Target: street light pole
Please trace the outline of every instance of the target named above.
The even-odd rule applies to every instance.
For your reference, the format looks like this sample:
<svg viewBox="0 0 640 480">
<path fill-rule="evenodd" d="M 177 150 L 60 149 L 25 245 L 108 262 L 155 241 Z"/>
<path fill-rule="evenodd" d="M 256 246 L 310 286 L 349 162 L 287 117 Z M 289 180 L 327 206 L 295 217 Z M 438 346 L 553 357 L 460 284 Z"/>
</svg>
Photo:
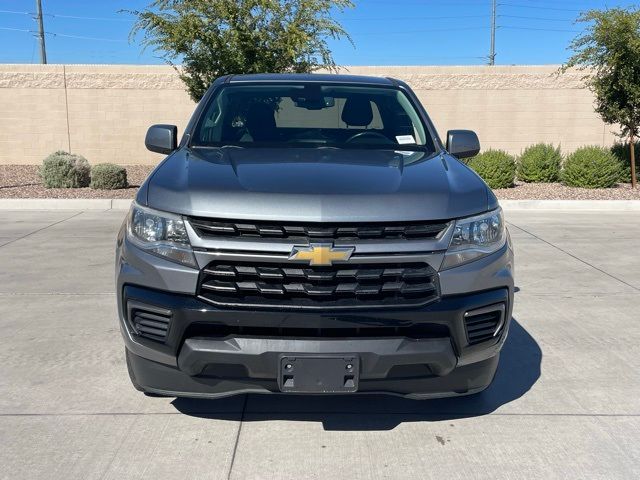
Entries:
<svg viewBox="0 0 640 480">
<path fill-rule="evenodd" d="M 38 35 L 40 46 L 40 59 L 42 64 L 46 64 L 47 62 L 46 52 L 45 37 L 43 22 L 43 18 L 41 0 L 36 0 L 37 12 L 37 19 L 39 31 L 38 30 Z"/>
<path fill-rule="evenodd" d="M 496 19 L 497 7 L 497 0 L 492 0 L 492 4 L 491 37 L 491 45 L 489 57 L 489 65 L 491 66 L 495 65 L 495 59 L 496 55 L 495 48 Z"/>
</svg>

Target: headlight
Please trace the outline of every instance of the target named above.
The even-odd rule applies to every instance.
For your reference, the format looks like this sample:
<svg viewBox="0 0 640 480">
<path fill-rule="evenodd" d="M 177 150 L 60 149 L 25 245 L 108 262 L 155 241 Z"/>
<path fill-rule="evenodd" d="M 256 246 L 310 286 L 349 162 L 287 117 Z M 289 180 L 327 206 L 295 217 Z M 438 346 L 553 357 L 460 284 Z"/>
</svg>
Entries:
<svg viewBox="0 0 640 480">
<path fill-rule="evenodd" d="M 478 216 L 461 219 L 456 221 L 453 235 L 441 269 L 454 267 L 480 258 L 495 252 L 505 244 L 506 238 L 506 231 L 502 209 L 500 208 Z"/>
<path fill-rule="evenodd" d="M 127 238 L 138 247 L 147 252 L 190 267 L 197 268 L 197 266 L 182 217 L 170 213 L 153 210 L 133 203 L 129 215 L 127 223 Z"/>
</svg>

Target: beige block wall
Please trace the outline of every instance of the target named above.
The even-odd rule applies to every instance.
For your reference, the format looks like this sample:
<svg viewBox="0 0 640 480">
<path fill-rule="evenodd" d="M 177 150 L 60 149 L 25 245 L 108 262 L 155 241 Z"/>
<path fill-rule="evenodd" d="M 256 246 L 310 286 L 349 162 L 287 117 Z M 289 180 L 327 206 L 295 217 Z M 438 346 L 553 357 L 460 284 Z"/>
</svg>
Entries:
<svg viewBox="0 0 640 480">
<path fill-rule="evenodd" d="M 37 164 L 52 151 L 63 149 L 84 155 L 91 163 L 112 162 L 122 164 L 155 164 L 163 157 L 145 150 L 144 136 L 149 125 L 156 123 L 176 124 L 183 131 L 195 106 L 172 68 L 163 66 L 17 65 L 0 65 L 0 164 Z"/>
<path fill-rule="evenodd" d="M 500 148 L 517 155 L 531 143 L 544 142 L 560 145 L 564 151 L 570 152 L 583 145 L 611 146 L 615 140 L 614 127 L 604 124 L 593 110 L 594 98 L 590 91 L 582 87 L 583 72 L 570 72 L 561 76 L 556 75 L 559 66 L 550 66 L 444 67 L 348 67 L 348 73 L 394 77 L 405 81 L 412 87 L 427 110 L 442 139 L 446 139 L 446 132 L 451 129 L 471 129 L 478 133 L 483 149 Z"/>
<path fill-rule="evenodd" d="M 182 132 L 195 106 L 172 68 L 164 66 L 48 65 L 0 65 L 0 164 L 37 164 L 50 152 L 60 149 L 70 150 L 85 155 L 91 163 L 110 162 L 125 164 L 156 164 L 161 157 L 144 149 L 144 136 L 148 126 L 155 123 L 176 124 Z M 483 148 L 501 148 L 517 154 L 529 144 L 541 141 L 560 144 L 566 152 L 587 144 L 609 146 L 615 139 L 610 126 L 606 126 L 593 111 L 593 95 L 582 87 L 581 73 L 570 73 L 559 77 L 554 74 L 558 66 L 473 67 L 344 67 L 343 73 L 397 77 L 410 84 L 428 110 L 442 138 L 448 129 L 469 128 L 478 131 Z"/>
<path fill-rule="evenodd" d="M 57 66 L 47 66 L 41 69 L 35 69 L 29 66 L 4 70 L 0 65 L 0 164 L 12 164 L 31 163 L 36 161 L 32 156 L 34 152 L 54 151 L 60 149 L 66 149 L 68 145 L 65 99 L 62 72 L 64 68 Z M 26 84 L 35 86 L 35 88 L 22 88 Z M 40 84 L 41 77 L 46 77 L 47 81 Z"/>
</svg>

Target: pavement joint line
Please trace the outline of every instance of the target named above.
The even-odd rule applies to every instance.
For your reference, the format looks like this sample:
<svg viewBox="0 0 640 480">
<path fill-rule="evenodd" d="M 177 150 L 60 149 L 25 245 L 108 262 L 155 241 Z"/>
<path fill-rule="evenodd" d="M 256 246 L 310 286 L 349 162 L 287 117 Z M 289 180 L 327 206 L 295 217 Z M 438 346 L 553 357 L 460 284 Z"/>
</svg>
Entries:
<svg viewBox="0 0 640 480">
<path fill-rule="evenodd" d="M 243 424 L 245 417 L 246 408 L 248 400 L 248 395 L 244 393 L 244 399 L 242 409 L 235 441 L 233 450 L 231 460 L 227 474 L 227 480 L 231 478 L 236 456 Z"/>
<path fill-rule="evenodd" d="M 31 232 L 27 233 L 27 234 L 3 244 L 0 247 L 1 248 L 14 243 L 46 229 L 59 224 L 83 214 L 85 211 L 81 211 L 69 217 L 46 226 Z"/>
<path fill-rule="evenodd" d="M 133 426 L 135 422 L 134 420 L 130 420 L 126 433 L 121 437 L 120 442 L 117 448 L 111 457 L 108 463 L 103 470 L 102 474 L 100 477 L 101 480 L 105 478 L 111 467 L 111 466 L 117 457 L 126 441 L 129 437 Z"/>
<path fill-rule="evenodd" d="M 556 245 L 521 227 L 513 223 L 507 222 L 511 225 L 552 247 L 588 266 L 617 281 L 637 291 L 640 291 L 640 288 L 637 287 L 625 281 L 586 261 L 571 253 Z"/>
<path fill-rule="evenodd" d="M 153 449 L 149 455 L 149 459 L 154 457 L 159 446 L 162 442 L 159 440 L 157 440 L 154 445 Z M 159 436 L 159 439 L 164 438 L 166 430 L 167 430 L 169 423 L 168 421 L 165 421 Z M 140 478 L 145 478 L 146 473 L 148 470 L 152 462 L 147 462 L 143 470 L 140 475 Z M 107 469 L 102 477 L 103 479 L 109 469 Z M 117 455 L 114 455 L 114 459 L 115 457 Z M 124 438 L 123 441 L 124 444 Z"/>
</svg>

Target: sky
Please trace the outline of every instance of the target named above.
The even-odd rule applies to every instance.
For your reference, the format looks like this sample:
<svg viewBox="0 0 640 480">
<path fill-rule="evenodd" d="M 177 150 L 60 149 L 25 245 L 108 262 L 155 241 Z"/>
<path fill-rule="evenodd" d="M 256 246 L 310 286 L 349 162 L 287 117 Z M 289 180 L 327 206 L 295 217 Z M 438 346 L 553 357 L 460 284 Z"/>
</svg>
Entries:
<svg viewBox="0 0 640 480">
<path fill-rule="evenodd" d="M 355 47 L 346 40 L 329 42 L 337 65 L 476 65 L 486 63 L 490 47 L 491 0 L 355 0 L 355 8 L 336 14 L 336 18 L 352 36 Z M 161 54 L 148 50 L 143 52 L 137 40 L 128 40 L 134 17 L 120 10 L 143 9 L 151 0 L 42 0 L 44 15 L 48 63 L 115 64 L 164 64 Z M 573 23 L 579 13 L 587 9 L 634 5 L 638 3 L 618 0 L 497 0 L 496 64 L 558 64 L 564 62 L 570 53 L 566 47 L 584 26 Z M 38 42 L 34 35 L 37 25 L 34 16 L 36 0 L 0 0 L 0 63 L 39 63 Z"/>
</svg>

